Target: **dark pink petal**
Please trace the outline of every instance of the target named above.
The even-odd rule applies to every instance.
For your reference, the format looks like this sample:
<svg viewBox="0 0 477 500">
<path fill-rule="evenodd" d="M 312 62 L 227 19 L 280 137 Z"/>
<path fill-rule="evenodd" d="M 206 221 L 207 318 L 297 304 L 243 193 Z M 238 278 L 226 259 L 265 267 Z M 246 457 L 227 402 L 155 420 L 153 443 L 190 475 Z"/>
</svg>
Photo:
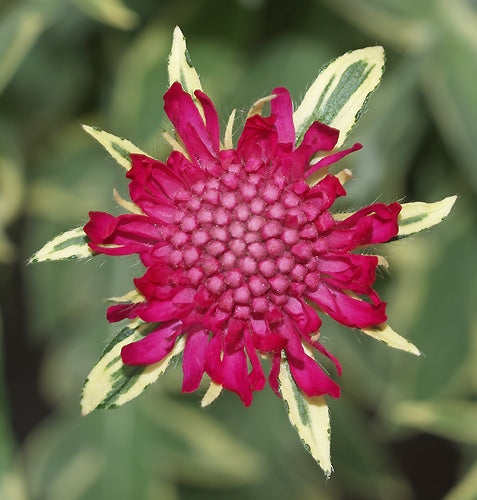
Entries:
<svg viewBox="0 0 477 500">
<path fill-rule="evenodd" d="M 247 119 L 242 133 L 238 141 L 237 148 L 237 152 L 239 156 L 245 164 L 249 164 L 253 160 L 257 164 L 257 169 L 264 165 L 269 163 L 274 157 L 275 150 L 278 143 L 278 135 L 274 125 L 274 118 L 269 117 L 265 118 L 258 115 L 255 115 Z"/>
<path fill-rule="evenodd" d="M 178 306 L 171 301 L 173 300 L 156 301 L 152 300 L 146 303 L 142 303 L 137 309 L 138 316 L 146 322 L 154 322 L 167 321 L 175 319 L 185 319 L 193 308 L 193 306 L 183 307 Z"/>
<path fill-rule="evenodd" d="M 270 370 L 268 379 L 270 387 L 271 387 L 278 397 L 281 397 L 279 386 L 278 376 L 280 371 L 280 367 L 281 355 L 279 351 L 278 353 L 274 354 L 272 361 L 272 365 Z"/>
<path fill-rule="evenodd" d="M 109 238 L 115 231 L 118 223 L 118 219 L 108 213 L 92 211 L 89 214 L 90 219 L 84 227 L 84 232 L 92 242 L 103 242 Z"/>
<path fill-rule="evenodd" d="M 214 333 L 211 338 L 207 347 L 205 355 L 205 369 L 207 373 L 215 383 L 222 384 L 223 374 L 222 351 L 223 346 L 222 335 L 219 333 Z"/>
<path fill-rule="evenodd" d="M 337 222 L 334 229 L 327 237 L 327 242 L 331 251 L 335 250 L 339 252 L 348 251 L 362 245 L 383 243 L 388 241 L 398 234 L 398 217 L 401 207 L 399 203 L 395 202 L 388 205 L 381 203 L 377 203 L 364 208 L 342 221 Z"/>
<path fill-rule="evenodd" d="M 371 303 L 350 296 L 338 290 L 332 288 L 321 282 L 316 292 L 311 293 L 307 293 L 307 297 L 318 305 L 327 314 L 340 323 L 346 326 L 360 328 L 365 328 L 374 325 L 380 324 L 386 322 L 385 302 Z"/>
<path fill-rule="evenodd" d="M 332 284 L 336 287 L 347 289 L 359 294 L 367 294 L 375 280 L 375 273 L 378 262 L 377 256 L 354 254 L 335 255 L 329 254 L 321 257 L 318 261 L 318 265 L 317 269 L 321 274 L 321 278 Z"/>
<path fill-rule="evenodd" d="M 295 141 L 295 129 L 293 121 L 293 107 L 289 92 L 286 88 L 280 87 L 273 89 L 272 94 L 276 96 L 271 102 L 270 106 L 271 108 L 271 115 L 275 117 L 275 125 L 278 135 L 278 142 L 281 143 L 294 145 Z"/>
<path fill-rule="evenodd" d="M 265 377 L 263 371 L 262 366 L 253 343 L 250 332 L 247 330 L 245 330 L 244 335 L 246 352 L 250 360 L 252 366 L 252 370 L 248 377 L 249 383 L 253 391 L 254 390 L 262 390 L 265 385 Z"/>
<path fill-rule="evenodd" d="M 205 123 L 208 133 L 208 135 L 213 145 L 214 151 L 219 151 L 220 147 L 220 137 L 219 120 L 217 112 L 210 98 L 206 94 L 199 90 L 196 90 L 194 93 L 197 98 L 202 106 L 205 118 Z"/>
<path fill-rule="evenodd" d="M 128 365 L 147 365 L 155 363 L 162 360 L 172 349 L 178 336 L 182 333 L 183 329 L 181 322 L 177 321 L 161 325 L 159 328 L 148 334 L 142 339 L 133 343 L 125 345 L 121 351 L 121 356 L 124 363 Z"/>
<path fill-rule="evenodd" d="M 223 354 L 222 367 L 222 383 L 223 387 L 236 393 L 242 400 L 245 406 L 249 406 L 252 401 L 252 389 L 248 380 L 248 373 L 247 358 L 243 349 L 244 348 L 230 352 L 226 349 Z"/>
<path fill-rule="evenodd" d="M 109 322 L 117 322 L 127 318 L 132 319 L 137 317 L 137 310 L 138 304 L 132 303 L 128 303 L 126 304 L 118 304 L 111 306 L 107 310 L 107 318 Z"/>
<path fill-rule="evenodd" d="M 197 167 L 208 169 L 215 168 L 219 151 L 215 146 L 215 139 L 211 138 L 202 118 L 191 96 L 183 90 L 180 82 L 174 82 L 164 96 L 164 110 L 175 127 L 177 132 L 185 146 L 191 159 Z"/>
<path fill-rule="evenodd" d="M 338 178 L 333 175 L 327 175 L 311 188 L 309 190 L 306 194 L 306 199 L 314 205 L 319 211 L 326 210 L 332 206 L 338 196 L 344 196 L 346 192 Z"/>
<path fill-rule="evenodd" d="M 188 331 L 184 350 L 182 363 L 183 375 L 183 379 L 182 392 L 193 392 L 198 388 L 205 370 L 205 355 L 209 339 L 209 334 L 207 330 L 197 327 L 196 328 L 192 328 Z"/>
<path fill-rule="evenodd" d="M 313 164 L 307 169 L 306 174 L 308 176 L 310 176 L 318 170 L 325 167 L 337 162 L 338 161 L 349 154 L 362 148 L 362 144 L 356 143 L 351 147 L 349 148 L 324 157 L 317 162 Z"/>
<path fill-rule="evenodd" d="M 321 396 L 327 394 L 338 399 L 340 395 L 340 388 L 324 371 L 317 363 L 316 361 L 303 352 L 301 359 L 292 358 L 288 360 L 290 371 L 298 387 L 308 396 Z"/>
<path fill-rule="evenodd" d="M 301 153 L 305 151 L 308 158 L 319 151 L 331 151 L 337 143 L 339 136 L 339 130 L 338 130 L 323 123 L 316 121 L 309 127 L 304 136 L 302 142 L 296 151 Z"/>
</svg>

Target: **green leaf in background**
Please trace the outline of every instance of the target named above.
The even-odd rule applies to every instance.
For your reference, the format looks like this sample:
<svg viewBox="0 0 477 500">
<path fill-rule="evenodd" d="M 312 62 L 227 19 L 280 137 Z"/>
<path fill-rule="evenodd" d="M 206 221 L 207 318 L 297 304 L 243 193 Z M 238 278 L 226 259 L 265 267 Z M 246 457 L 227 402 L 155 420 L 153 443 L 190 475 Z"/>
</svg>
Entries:
<svg viewBox="0 0 477 500">
<path fill-rule="evenodd" d="M 73 0 L 73 3 L 81 10 L 92 18 L 104 23 L 120 29 L 130 29 L 136 26 L 139 20 L 139 19 L 135 12 L 130 9 L 120 0 L 110 0 L 106 1 L 102 0 Z"/>
<path fill-rule="evenodd" d="M 403 401 L 391 408 L 389 416 L 394 422 L 430 433 L 442 436 L 455 441 L 471 444 L 477 444 L 477 404 L 474 402 L 467 402 L 455 400 L 447 400 L 443 401 L 437 399 L 432 401 L 421 402 Z"/>
<path fill-rule="evenodd" d="M 282 396 L 286 404 L 288 414 L 291 424 L 295 427 L 304 446 L 317 462 L 327 477 L 331 476 L 332 468 L 330 454 L 330 425 L 328 407 L 325 402 L 325 398 L 321 396 L 310 397 L 304 394 L 297 386 L 289 370 L 287 362 L 282 361 L 279 376 L 280 388 Z"/>
<path fill-rule="evenodd" d="M 7 13 L 0 21 L 0 94 L 8 83 L 23 60 L 42 32 L 48 25 L 50 21 L 50 11 L 38 2 L 20 2 Z"/>
<path fill-rule="evenodd" d="M 455 487 L 445 496 L 444 500 L 475 500 L 477 497 L 477 459 L 465 475 Z"/>
<path fill-rule="evenodd" d="M 341 146 L 358 120 L 361 113 L 369 98 L 380 82 L 384 69 L 384 49 L 377 46 L 351 51 L 336 59 L 322 69 L 318 76 L 306 93 L 301 103 L 294 113 L 293 117 L 296 131 L 297 143 L 301 142 L 305 132 L 314 121 L 323 122 L 340 130 L 340 135 L 336 147 Z"/>
<path fill-rule="evenodd" d="M 83 129 L 100 143 L 121 166 L 127 170 L 131 168 L 130 154 L 146 154 L 141 150 L 129 141 L 104 131 L 97 127 L 94 127 L 83 125 Z"/>
<path fill-rule="evenodd" d="M 182 352 L 185 342 L 183 338 L 178 339 L 170 353 L 162 360 L 154 364 L 145 366 L 128 366 L 123 363 L 120 352 L 123 346 L 141 339 L 156 325 L 144 324 L 138 320 L 123 329 L 109 344 L 88 376 L 84 384 L 81 402 L 82 414 L 86 415 L 96 409 L 116 408 L 133 399 L 140 394 L 164 372 L 173 358 Z"/>
<path fill-rule="evenodd" d="M 173 41 L 168 63 L 169 84 L 172 85 L 175 81 L 180 82 L 184 90 L 193 95 L 195 90 L 202 90 L 200 80 L 197 72 L 192 64 L 186 45 L 186 41 L 184 36 L 179 27 L 176 26 L 173 35 Z"/>
<path fill-rule="evenodd" d="M 85 234 L 82 226 L 60 234 L 47 243 L 29 259 L 29 263 L 35 263 L 49 261 L 53 261 L 69 259 L 83 259 L 95 255 L 88 245 L 88 240 Z"/>
</svg>

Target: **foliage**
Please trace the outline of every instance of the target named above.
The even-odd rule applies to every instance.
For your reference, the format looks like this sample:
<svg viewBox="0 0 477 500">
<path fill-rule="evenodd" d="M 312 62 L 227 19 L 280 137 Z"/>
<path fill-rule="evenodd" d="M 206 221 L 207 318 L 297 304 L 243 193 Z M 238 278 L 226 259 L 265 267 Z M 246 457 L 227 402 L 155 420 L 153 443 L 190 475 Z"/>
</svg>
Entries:
<svg viewBox="0 0 477 500">
<path fill-rule="evenodd" d="M 203 498 L 425 498 L 472 499 L 477 495 L 475 415 L 477 340 L 475 308 L 477 167 L 475 157 L 477 102 L 476 5 L 469 0 L 446 2 L 399 0 L 323 0 L 291 2 L 266 0 L 130 1 L 33 0 L 7 3 L 0 8 L 0 250 L 2 293 L 4 385 L 0 388 L 0 497 L 16 499 Z M 127 290 L 130 276 L 117 275 L 114 262 L 100 260 L 25 267 L 25 260 L 49 238 L 86 220 L 88 208 L 114 210 L 111 188 L 124 189 L 119 169 L 109 168 L 107 155 L 85 135 L 78 123 L 94 123 L 158 157 L 164 152 L 162 98 L 167 85 L 167 56 L 174 25 L 182 26 L 204 88 L 216 101 L 224 123 L 234 107 L 243 122 L 250 102 L 279 85 L 288 86 L 297 104 L 323 64 L 346 51 L 380 43 L 389 56 L 384 80 L 350 138 L 364 143 L 364 149 L 345 161 L 356 177 L 348 185 L 353 204 L 402 198 L 432 202 L 459 192 L 456 210 L 446 223 L 416 238 L 393 243 L 387 255 L 392 270 L 382 290 L 394 328 L 415 344 L 424 355 L 417 358 L 387 348 L 358 332 L 353 336 L 326 322 L 322 331 L 330 350 L 341 353 L 343 397 L 330 403 L 334 476 L 326 483 L 295 439 L 280 402 L 268 390 L 257 396 L 252 412 L 224 393 L 208 410 L 201 410 L 196 397 L 176 397 L 178 372 L 169 370 L 160 386 L 118 410 L 80 417 L 79 399 L 82 383 L 97 357 L 98 342 L 106 346 L 120 329 L 105 327 L 104 306 L 96 298 Z M 138 263 L 129 259 L 131 275 L 140 275 Z"/>
</svg>

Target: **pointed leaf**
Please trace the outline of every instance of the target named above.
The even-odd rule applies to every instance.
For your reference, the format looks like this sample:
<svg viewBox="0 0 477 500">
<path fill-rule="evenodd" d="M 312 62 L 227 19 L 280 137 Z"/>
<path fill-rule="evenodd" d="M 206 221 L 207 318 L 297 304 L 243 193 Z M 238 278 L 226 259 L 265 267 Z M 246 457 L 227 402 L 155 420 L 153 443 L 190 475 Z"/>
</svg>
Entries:
<svg viewBox="0 0 477 500">
<path fill-rule="evenodd" d="M 387 344 L 391 347 L 405 351 L 418 356 L 422 353 L 416 348 L 416 346 L 400 335 L 393 330 L 388 324 L 382 324 L 360 330 L 368 336 L 370 336 Z"/>
<path fill-rule="evenodd" d="M 132 143 L 128 140 L 116 136 L 104 131 L 97 127 L 93 127 L 85 125 L 82 125 L 83 129 L 99 142 L 120 165 L 128 171 L 131 167 L 130 154 L 134 153 L 137 154 L 146 154 Z"/>
<path fill-rule="evenodd" d="M 197 72 L 193 66 L 186 46 L 186 39 L 178 26 L 174 29 L 172 46 L 168 61 L 169 85 L 177 81 L 180 82 L 184 90 L 193 95 L 195 90 L 202 90 L 200 80 Z"/>
<path fill-rule="evenodd" d="M 81 259 L 91 257 L 95 254 L 88 245 L 88 239 L 81 226 L 60 234 L 47 243 L 29 259 L 28 263 L 35 263 L 39 262 L 72 259 Z"/>
<path fill-rule="evenodd" d="M 396 240 L 422 231 L 440 223 L 446 218 L 455 203 L 457 196 L 450 196 L 438 202 L 431 203 L 417 202 L 402 204 L 402 208 L 399 217 L 399 231 Z"/>
<path fill-rule="evenodd" d="M 289 418 L 291 423 L 297 431 L 304 446 L 317 462 L 320 466 L 327 477 L 331 476 L 332 468 L 330 454 L 330 425 L 328 408 L 323 396 L 307 397 L 297 386 L 291 374 L 286 360 L 282 360 L 279 376 L 280 388 L 282 396 L 286 404 Z"/>
<path fill-rule="evenodd" d="M 336 147 L 342 145 L 361 113 L 370 96 L 380 82 L 384 68 L 385 55 L 382 47 L 375 46 L 349 52 L 338 58 L 322 69 L 318 76 L 306 93 L 303 100 L 294 113 L 293 117 L 296 131 L 297 143 L 301 142 L 305 132 L 314 121 L 323 122 L 340 130 L 340 135 Z"/>
<path fill-rule="evenodd" d="M 128 366 L 123 363 L 120 354 L 123 346 L 141 339 L 149 331 L 157 326 L 156 324 L 145 324 L 141 322 L 135 321 L 123 329 L 110 343 L 106 348 L 97 363 L 91 371 L 84 384 L 81 402 L 82 414 L 86 415 L 96 409 L 104 409 L 115 408 L 133 399 L 139 395 L 164 372 L 173 358 L 182 352 L 185 342 L 183 338 L 179 338 L 170 353 L 162 360 L 155 364 L 144 366 Z"/>
</svg>

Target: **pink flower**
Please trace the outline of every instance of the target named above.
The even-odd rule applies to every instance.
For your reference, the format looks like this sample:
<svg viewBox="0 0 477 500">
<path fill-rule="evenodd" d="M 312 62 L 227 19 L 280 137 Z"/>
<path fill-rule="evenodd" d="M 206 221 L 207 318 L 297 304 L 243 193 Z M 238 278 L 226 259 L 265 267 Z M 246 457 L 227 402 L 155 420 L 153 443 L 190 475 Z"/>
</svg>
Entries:
<svg viewBox="0 0 477 500">
<path fill-rule="evenodd" d="M 143 155 L 131 155 L 132 167 L 128 173 L 130 197 L 143 214 L 113 215 L 93 211 L 84 229 L 95 252 L 111 255 L 138 254 L 146 269 L 145 274 L 133 282 L 145 301 L 115 305 L 108 309 L 108 320 L 112 322 L 139 317 L 146 322 L 157 323 L 157 327 L 142 339 L 123 347 L 121 354 L 124 364 L 145 365 L 160 361 L 169 353 L 180 335 L 186 339 L 182 363 L 184 392 L 196 391 L 205 372 L 218 384 L 238 394 L 246 405 L 251 404 L 253 391 L 262 389 L 266 382 L 259 356 L 272 360 L 268 381 L 275 392 L 279 393 L 278 375 L 282 356 L 286 357 L 292 376 L 301 390 L 309 396 L 328 394 L 338 398 L 339 387 L 304 349 L 305 343 L 332 360 L 340 374 L 340 362 L 319 342 L 320 310 L 345 326 L 363 328 L 386 322 L 385 304 L 373 289 L 378 257 L 351 252 L 364 246 L 387 242 L 397 234 L 400 205 L 377 203 L 362 209 L 343 220 L 336 220 L 329 211 L 336 198 L 346 193 L 337 177 L 324 173 L 312 188 L 305 182 L 309 176 L 361 147 L 358 143 L 349 149 L 327 155 L 313 165 L 310 161 L 316 153 L 332 151 L 338 139 L 339 131 L 319 122 L 310 125 L 300 145 L 296 147 L 290 95 L 285 88 L 274 89 L 270 117 L 255 115 L 247 119 L 236 149 L 220 149 L 218 114 L 210 99 L 200 90 L 194 94 L 202 107 L 204 120 L 190 95 L 175 82 L 164 96 L 165 110 L 187 152 L 172 151 L 166 164 Z"/>
</svg>

